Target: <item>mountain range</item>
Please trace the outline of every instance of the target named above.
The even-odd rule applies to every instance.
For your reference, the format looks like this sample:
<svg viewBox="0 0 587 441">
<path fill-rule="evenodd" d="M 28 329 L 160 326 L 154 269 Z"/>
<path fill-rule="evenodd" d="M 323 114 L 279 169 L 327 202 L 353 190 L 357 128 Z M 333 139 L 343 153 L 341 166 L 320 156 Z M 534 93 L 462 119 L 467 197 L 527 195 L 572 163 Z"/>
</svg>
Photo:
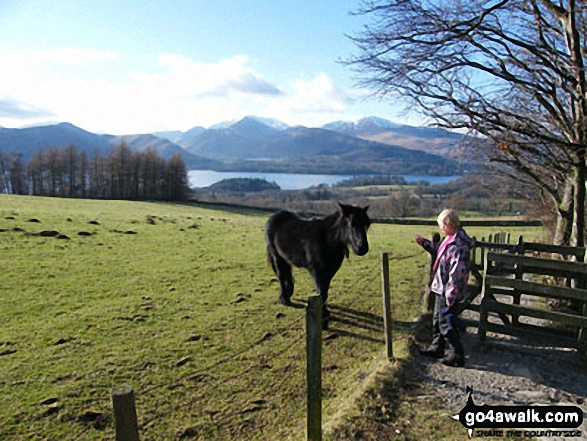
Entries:
<svg viewBox="0 0 587 441">
<path fill-rule="evenodd" d="M 190 169 L 208 169 L 227 171 L 241 171 L 326 173 L 427 174 L 447 175 L 462 173 L 462 167 L 450 157 L 455 145 L 462 135 L 439 129 L 401 125 L 381 118 L 371 117 L 354 122 L 336 121 L 319 128 L 310 128 L 302 126 L 291 127 L 277 120 L 253 117 L 246 117 L 240 120 L 227 122 L 208 128 L 196 127 L 184 132 L 174 131 L 118 136 L 91 133 L 68 123 L 18 129 L 0 128 L 0 150 L 22 153 L 24 162 L 38 149 L 46 149 L 51 146 L 62 147 L 71 143 L 90 155 L 94 152 L 106 153 L 124 141 L 131 149 L 142 150 L 153 147 L 164 159 L 180 153 Z"/>
</svg>

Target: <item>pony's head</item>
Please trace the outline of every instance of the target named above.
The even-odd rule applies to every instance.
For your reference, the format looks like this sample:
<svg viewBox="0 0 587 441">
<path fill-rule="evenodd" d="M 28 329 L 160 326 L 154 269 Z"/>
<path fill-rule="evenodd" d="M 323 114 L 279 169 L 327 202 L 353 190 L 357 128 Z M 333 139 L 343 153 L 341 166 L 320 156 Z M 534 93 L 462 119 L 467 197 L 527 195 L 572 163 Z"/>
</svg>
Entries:
<svg viewBox="0 0 587 441">
<path fill-rule="evenodd" d="M 364 255 L 368 252 L 369 248 L 367 237 L 367 231 L 371 222 L 367 214 L 368 206 L 363 208 L 351 205 L 343 204 L 339 202 L 338 204 L 341 217 L 340 219 L 342 232 L 344 236 L 346 243 L 351 245 L 354 253 L 360 256 Z"/>
</svg>

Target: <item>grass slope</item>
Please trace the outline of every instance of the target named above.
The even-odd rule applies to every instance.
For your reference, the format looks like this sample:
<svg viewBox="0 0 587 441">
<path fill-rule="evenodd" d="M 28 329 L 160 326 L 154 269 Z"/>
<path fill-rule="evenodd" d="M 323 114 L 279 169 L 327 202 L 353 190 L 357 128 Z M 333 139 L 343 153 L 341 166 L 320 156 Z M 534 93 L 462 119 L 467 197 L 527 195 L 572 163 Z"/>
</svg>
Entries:
<svg viewBox="0 0 587 441">
<path fill-rule="evenodd" d="M 310 277 L 302 270 L 296 272 L 296 309 L 277 304 L 278 285 L 266 262 L 263 228 L 268 214 L 214 210 L 196 206 L 116 201 L 68 200 L 0 195 L 0 386 L 5 400 L 0 410 L 0 439 L 25 440 L 83 439 L 88 440 L 114 439 L 110 394 L 111 387 L 129 383 L 135 391 L 141 439 L 237 439 L 248 440 L 303 439 L 305 411 L 305 339 L 303 303 L 313 289 Z M 335 317 L 330 330 L 324 333 L 323 362 L 324 420 L 335 414 L 349 392 L 369 374 L 369 367 L 383 351 L 380 284 L 380 252 L 390 252 L 395 340 L 406 340 L 412 319 L 419 309 L 425 254 L 412 242 L 415 233 L 427 233 L 420 227 L 375 225 L 368 232 L 372 250 L 363 258 L 351 255 L 334 279 L 329 302 Z M 69 237 L 65 239 L 36 235 L 51 229 Z"/>
</svg>

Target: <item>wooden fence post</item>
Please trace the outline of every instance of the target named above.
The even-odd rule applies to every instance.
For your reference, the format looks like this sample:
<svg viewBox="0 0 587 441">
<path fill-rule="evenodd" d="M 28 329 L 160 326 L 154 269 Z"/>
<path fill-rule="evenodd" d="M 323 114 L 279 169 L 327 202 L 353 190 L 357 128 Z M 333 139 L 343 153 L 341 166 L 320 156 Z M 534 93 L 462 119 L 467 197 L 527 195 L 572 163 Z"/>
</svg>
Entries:
<svg viewBox="0 0 587 441">
<path fill-rule="evenodd" d="M 483 342 L 486 340 L 486 336 L 488 319 L 488 312 L 486 306 L 486 302 L 488 301 L 490 294 L 488 286 L 486 283 L 486 279 L 490 270 L 488 267 L 487 253 L 484 253 L 484 262 L 483 264 L 484 270 L 481 295 L 480 316 L 478 330 L 478 337 L 481 342 Z"/>
<path fill-rule="evenodd" d="M 521 234 L 518 239 L 517 247 L 516 249 L 516 253 L 519 255 L 523 255 L 525 254 L 523 237 Z"/>
<path fill-rule="evenodd" d="M 583 349 L 587 344 L 587 328 L 581 327 L 578 333 L 578 341 L 584 344 Z M 582 302 L 581 308 L 581 312 L 583 316 L 587 316 L 587 300 Z M 583 276 L 578 282 L 579 288 L 585 289 L 587 285 L 587 281 Z M 587 262 L 587 249 L 583 256 L 580 260 L 582 262 Z M 585 349 L 582 350 L 585 352 Z"/>
<path fill-rule="evenodd" d="M 516 280 L 523 281 L 524 271 L 523 265 L 518 264 L 514 264 L 514 279 Z M 514 288 L 512 296 L 513 297 L 512 301 L 514 305 L 520 305 L 522 293 L 518 289 Z M 518 326 L 519 324 L 518 320 L 519 316 L 515 314 L 511 314 L 511 322 L 512 326 Z"/>
<path fill-rule="evenodd" d="M 431 277 L 432 277 L 434 262 L 435 264 L 435 256 L 429 256 L 428 260 L 429 264 L 429 273 L 427 276 L 426 285 L 426 289 L 424 305 L 424 312 L 433 312 L 436 299 L 436 295 L 432 294 L 428 289 Z M 431 237 L 432 242 L 437 248 L 440 244 L 440 236 L 438 233 L 434 233 Z"/>
<path fill-rule="evenodd" d="M 322 391 L 321 376 L 322 364 L 321 360 L 322 330 L 322 322 L 323 302 L 321 296 L 317 295 L 312 295 L 308 297 L 308 303 L 306 307 L 306 344 L 307 366 L 307 440 L 312 441 L 318 441 L 322 440 Z"/>
<path fill-rule="evenodd" d="M 113 405 L 116 433 L 116 441 L 139 441 L 137 417 L 133 389 L 127 385 L 121 385 L 112 388 L 111 392 Z"/>
<path fill-rule="evenodd" d="M 383 313 L 386 345 L 387 357 L 389 361 L 393 361 L 394 357 L 393 353 L 392 332 L 391 305 L 389 282 L 389 262 L 388 253 L 384 252 L 381 256 L 382 262 L 382 284 L 383 306 Z"/>
</svg>

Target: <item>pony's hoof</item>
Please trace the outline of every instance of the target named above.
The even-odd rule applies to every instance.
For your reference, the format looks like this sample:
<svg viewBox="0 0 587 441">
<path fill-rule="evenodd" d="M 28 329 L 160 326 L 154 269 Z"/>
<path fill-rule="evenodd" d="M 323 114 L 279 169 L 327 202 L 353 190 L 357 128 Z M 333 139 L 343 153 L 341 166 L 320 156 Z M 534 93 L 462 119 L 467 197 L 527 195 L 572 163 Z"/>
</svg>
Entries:
<svg viewBox="0 0 587 441">
<path fill-rule="evenodd" d="M 282 305 L 287 306 L 292 306 L 293 303 L 292 303 L 290 299 L 287 299 L 283 297 L 279 297 L 279 301 Z"/>
</svg>

